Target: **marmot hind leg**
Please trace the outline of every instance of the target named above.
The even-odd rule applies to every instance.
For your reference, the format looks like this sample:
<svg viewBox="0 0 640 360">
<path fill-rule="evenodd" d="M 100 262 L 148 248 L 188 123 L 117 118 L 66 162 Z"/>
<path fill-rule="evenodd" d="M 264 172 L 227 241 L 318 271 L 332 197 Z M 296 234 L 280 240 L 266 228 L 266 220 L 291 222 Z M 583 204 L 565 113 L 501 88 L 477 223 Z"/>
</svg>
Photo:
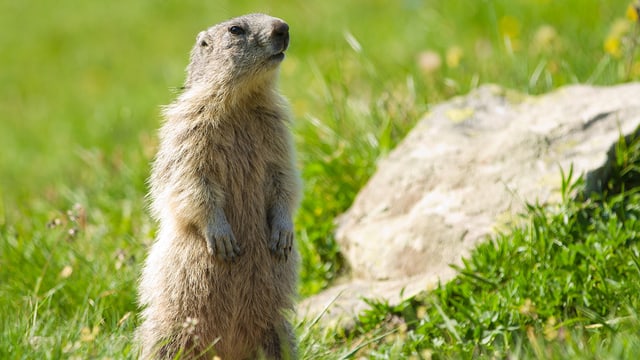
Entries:
<svg viewBox="0 0 640 360">
<path fill-rule="evenodd" d="M 279 360 L 293 360 L 297 359 L 297 348 L 294 330 L 289 322 L 283 318 L 279 325 L 277 325 L 267 331 L 260 351 L 257 357 L 258 359 Z"/>
</svg>

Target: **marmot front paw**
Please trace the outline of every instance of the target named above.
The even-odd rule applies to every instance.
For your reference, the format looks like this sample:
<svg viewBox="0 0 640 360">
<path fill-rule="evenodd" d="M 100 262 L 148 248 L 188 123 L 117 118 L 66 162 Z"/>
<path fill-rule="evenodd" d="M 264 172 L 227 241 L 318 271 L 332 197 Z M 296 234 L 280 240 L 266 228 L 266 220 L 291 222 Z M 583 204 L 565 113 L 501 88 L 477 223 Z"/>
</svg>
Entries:
<svg viewBox="0 0 640 360">
<path fill-rule="evenodd" d="M 271 225 L 271 236 L 269 242 L 269 248 L 278 258 L 287 260 L 290 253 L 291 253 L 294 239 L 293 226 L 292 222 L 290 220 L 280 219 L 275 219 Z"/>
<path fill-rule="evenodd" d="M 224 216 L 220 216 L 220 213 L 217 213 L 213 220 L 208 225 L 205 236 L 207 241 L 207 247 L 209 252 L 214 256 L 226 261 L 235 261 L 235 259 L 241 255 L 241 250 L 234 235 L 230 225 Z"/>
</svg>

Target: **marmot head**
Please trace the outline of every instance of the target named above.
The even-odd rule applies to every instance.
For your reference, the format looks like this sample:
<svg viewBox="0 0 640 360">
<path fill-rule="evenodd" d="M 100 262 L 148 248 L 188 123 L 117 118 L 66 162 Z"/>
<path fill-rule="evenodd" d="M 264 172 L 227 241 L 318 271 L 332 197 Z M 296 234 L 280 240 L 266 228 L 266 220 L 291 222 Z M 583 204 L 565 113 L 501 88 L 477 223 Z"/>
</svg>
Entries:
<svg viewBox="0 0 640 360">
<path fill-rule="evenodd" d="M 289 27 L 283 20 L 263 14 L 251 14 L 232 19 L 219 24 L 199 33 L 191 53 L 190 63 L 187 69 L 187 76 L 185 87 L 200 86 L 208 87 L 256 85 L 261 81 L 271 78 L 284 58 L 284 52 L 289 44 Z"/>
</svg>

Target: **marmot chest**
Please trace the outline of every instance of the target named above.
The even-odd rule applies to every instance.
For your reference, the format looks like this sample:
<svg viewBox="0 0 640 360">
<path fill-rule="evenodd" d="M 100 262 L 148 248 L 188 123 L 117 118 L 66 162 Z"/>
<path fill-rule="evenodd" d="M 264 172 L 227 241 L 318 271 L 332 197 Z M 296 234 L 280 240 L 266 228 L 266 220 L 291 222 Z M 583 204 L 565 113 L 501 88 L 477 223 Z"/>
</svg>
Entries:
<svg viewBox="0 0 640 360">
<path fill-rule="evenodd" d="M 268 178 L 269 164 L 273 162 L 274 157 L 273 150 L 273 132 L 267 127 L 262 124 L 249 122 L 220 128 L 218 132 L 219 136 L 213 137 L 206 151 L 210 153 L 208 157 L 209 161 L 205 166 L 211 181 L 219 184 L 226 197 L 232 197 L 236 203 L 251 202 L 246 205 L 256 206 L 258 202 L 264 202 L 264 195 L 270 182 Z"/>
</svg>

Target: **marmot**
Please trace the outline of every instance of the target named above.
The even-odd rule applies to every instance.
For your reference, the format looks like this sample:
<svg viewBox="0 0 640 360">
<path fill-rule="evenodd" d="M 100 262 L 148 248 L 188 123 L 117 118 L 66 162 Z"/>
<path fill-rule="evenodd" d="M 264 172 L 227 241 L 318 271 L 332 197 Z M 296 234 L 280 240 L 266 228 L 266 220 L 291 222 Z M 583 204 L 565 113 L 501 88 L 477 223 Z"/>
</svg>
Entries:
<svg viewBox="0 0 640 360">
<path fill-rule="evenodd" d="M 143 358 L 210 358 L 215 355 L 223 359 L 267 358 L 271 359 L 296 358 L 296 346 L 292 327 L 286 318 L 293 311 L 299 258 L 294 241 L 292 216 L 300 198 L 300 184 L 289 126 L 290 119 L 286 103 L 277 90 L 278 69 L 289 43 L 289 27 L 284 21 L 264 14 L 252 14 L 228 20 L 199 33 L 191 54 L 183 91 L 175 101 L 163 109 L 165 121 L 160 131 L 160 143 L 149 180 L 152 214 L 159 223 L 159 230 L 143 269 L 139 291 L 139 301 L 142 307 L 142 322 L 137 333 Z"/>
</svg>

